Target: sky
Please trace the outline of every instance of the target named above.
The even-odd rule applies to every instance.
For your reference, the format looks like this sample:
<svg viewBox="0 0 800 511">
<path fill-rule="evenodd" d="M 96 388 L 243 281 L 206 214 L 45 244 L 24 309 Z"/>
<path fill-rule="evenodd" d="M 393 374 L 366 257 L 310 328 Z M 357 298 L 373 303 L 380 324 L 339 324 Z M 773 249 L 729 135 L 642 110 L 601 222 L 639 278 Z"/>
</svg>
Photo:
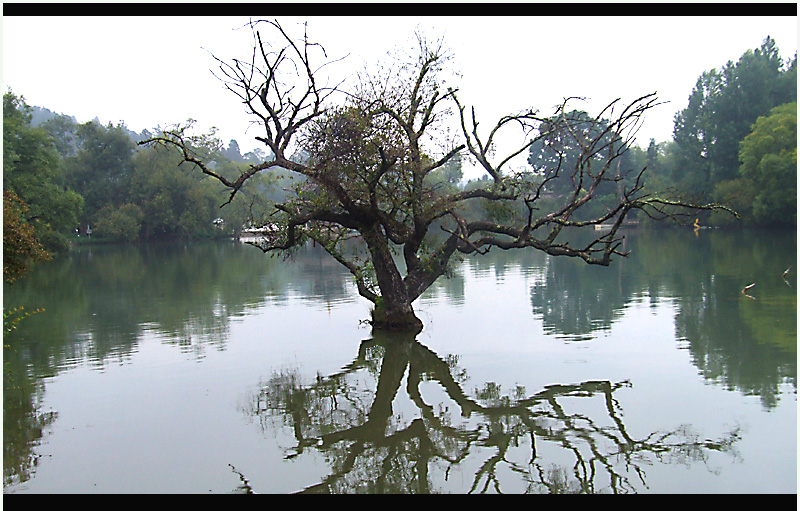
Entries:
<svg viewBox="0 0 800 511">
<path fill-rule="evenodd" d="M 547 115 L 566 97 L 579 96 L 587 100 L 573 105 L 594 114 L 618 97 L 624 104 L 653 91 L 664 104 L 650 110 L 636 136 L 637 143 L 644 148 L 652 137 L 658 142 L 671 140 L 674 114 L 687 106 L 689 94 L 701 73 L 737 60 L 746 50 L 757 48 L 768 34 L 774 39 L 784 60 L 797 53 L 797 16 L 718 16 L 710 17 L 660 16 L 574 16 L 560 17 L 508 16 L 390 17 L 348 16 L 277 17 L 286 29 L 297 29 L 307 20 L 309 36 L 324 45 L 329 57 L 347 57 L 329 70 L 346 80 L 367 63 L 386 58 L 387 52 L 408 47 L 417 28 L 432 37 L 442 37 L 454 56 L 453 67 L 462 75 L 456 84 L 463 104 L 474 105 L 483 126 L 493 124 L 502 115 L 533 107 Z M 213 55 L 222 59 L 247 58 L 252 50 L 252 34 L 244 25 L 250 17 L 203 16 L 199 17 L 4 16 L 2 22 L 3 48 L 2 73 L 4 89 L 23 96 L 28 104 L 75 116 L 80 123 L 97 118 L 103 123 L 123 121 L 133 132 L 195 119 L 200 132 L 214 126 L 221 141 L 237 140 L 243 153 L 259 146 L 253 137 L 260 135 L 238 99 L 210 71 L 217 68 Z"/>
</svg>

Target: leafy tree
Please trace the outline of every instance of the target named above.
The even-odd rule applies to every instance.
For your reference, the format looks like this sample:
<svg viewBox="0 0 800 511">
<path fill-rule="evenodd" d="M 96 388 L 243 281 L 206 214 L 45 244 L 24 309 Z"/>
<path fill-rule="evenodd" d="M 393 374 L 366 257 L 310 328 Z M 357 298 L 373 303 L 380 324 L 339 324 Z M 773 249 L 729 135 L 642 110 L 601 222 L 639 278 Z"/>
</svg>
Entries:
<svg viewBox="0 0 800 511">
<path fill-rule="evenodd" d="M 124 215 L 130 226 L 137 217 L 141 228 L 141 236 L 146 239 L 159 237 L 196 238 L 208 237 L 214 234 L 213 220 L 218 216 L 218 206 L 222 201 L 221 187 L 217 181 L 201 174 L 192 173 L 179 166 L 181 159 L 172 152 L 154 149 L 146 149 L 138 152 L 133 159 L 134 172 L 128 199 L 132 205 L 136 205 L 140 215 Z"/>
<path fill-rule="evenodd" d="M 758 118 L 751 133 L 745 137 L 741 144 L 740 158 L 742 163 L 740 169 L 742 177 L 754 185 L 755 195 L 752 202 L 753 217 L 758 223 L 772 225 L 796 225 L 797 193 L 797 102 L 792 102 L 772 108 L 769 115 Z"/>
<path fill-rule="evenodd" d="M 8 91 L 3 97 L 3 189 L 12 191 L 27 206 L 25 219 L 33 225 L 40 240 L 47 234 L 50 238 L 57 237 L 62 233 L 69 232 L 76 227 L 83 203 L 82 197 L 74 191 L 67 188 L 61 164 L 61 160 L 53 139 L 44 129 L 31 127 L 31 109 L 22 98 Z"/>
<path fill-rule="evenodd" d="M 722 182 L 716 185 L 713 192 L 715 199 L 726 204 L 740 215 L 740 219 L 735 219 L 725 215 L 720 215 L 713 213 L 710 217 L 710 223 L 716 226 L 725 226 L 729 227 L 735 225 L 739 222 L 743 225 L 751 225 L 754 221 L 752 213 L 753 205 L 757 191 L 753 182 L 749 179 L 742 177 Z"/>
<path fill-rule="evenodd" d="M 528 163 L 533 167 L 533 179 L 541 183 L 544 196 L 552 202 L 554 207 L 559 207 L 573 200 L 574 190 L 582 188 L 583 168 L 591 175 L 591 166 L 602 169 L 608 154 L 599 149 L 592 154 L 585 154 L 584 149 L 591 140 L 598 148 L 611 147 L 614 143 L 615 132 L 609 125 L 609 121 L 601 118 L 594 118 L 584 111 L 572 110 L 561 118 L 557 116 L 547 121 L 540 129 L 546 134 L 533 142 L 529 149 Z M 576 218 L 587 219 L 599 216 L 605 211 L 613 208 L 615 197 L 625 187 L 630 188 L 634 185 L 629 178 L 636 176 L 643 166 L 632 167 L 631 147 L 621 147 L 613 167 L 602 171 L 608 175 L 595 190 L 595 200 L 575 214 Z M 556 126 L 566 121 L 570 127 L 563 129 L 550 129 L 548 122 Z"/>
<path fill-rule="evenodd" d="M 4 190 L 3 197 L 3 280 L 7 283 L 12 283 L 29 271 L 35 262 L 51 260 L 52 256 L 44 248 L 35 236 L 33 226 L 24 219 L 28 209 L 26 204 L 11 190 Z M 31 312 L 25 312 L 23 306 L 3 310 L 3 332 L 4 336 L 15 330 L 18 323 L 32 314 L 43 311 L 43 309 L 38 309 Z"/>
<path fill-rule="evenodd" d="M 46 252 L 35 236 L 33 227 L 25 218 L 28 208 L 26 204 L 11 190 L 4 190 L 3 197 L 3 276 L 5 282 L 12 282 L 29 270 L 34 262 L 50 260 L 52 255 Z"/>
<path fill-rule="evenodd" d="M 688 106 L 676 115 L 673 134 L 678 151 L 677 156 L 675 181 L 683 190 L 699 193 L 710 193 L 719 182 L 738 178 L 739 160 L 739 144 L 750 131 L 752 125 L 759 116 L 766 115 L 774 106 L 796 100 L 796 58 L 785 63 L 781 59 L 774 40 L 768 36 L 758 49 L 746 51 L 736 63 L 730 61 L 721 68 L 703 72 L 697 81 L 689 98 Z"/>
<path fill-rule="evenodd" d="M 419 330 L 422 326 L 411 304 L 447 270 L 455 254 L 485 253 L 491 248 L 506 249 L 532 247 L 552 255 L 579 258 L 590 264 L 609 265 L 613 257 L 623 255 L 618 229 L 631 211 L 641 210 L 655 217 L 677 215 L 687 203 L 645 193 L 640 170 L 631 175 L 630 186 L 620 187 L 619 165 L 629 146 L 629 137 L 656 99 L 648 94 L 622 107 L 615 101 L 596 117 L 573 115 L 567 99 L 552 116 L 543 119 L 533 109 L 503 117 L 486 133 L 480 130 L 475 110 L 468 111 L 449 82 L 448 55 L 440 42 L 430 42 L 418 34 L 413 56 L 359 77 L 340 103 L 333 104 L 343 85 L 323 86 L 316 57 L 323 48 L 309 40 L 307 34 L 295 40 L 275 21 L 252 22 L 256 60 L 220 62 L 221 77 L 260 123 L 263 134 L 258 138 L 269 150 L 270 157 L 234 178 L 223 176 L 193 148 L 198 137 L 189 134 L 186 126 L 179 126 L 143 143 L 176 147 L 183 159 L 229 187 L 231 201 L 251 177 L 281 167 L 299 176 L 287 199 L 275 205 L 265 236 L 258 245 L 264 252 L 290 251 L 312 239 L 352 273 L 360 295 L 373 302 L 372 326 L 379 329 Z M 510 160 L 541 140 L 557 140 L 576 148 L 575 160 L 538 173 L 508 170 Z M 484 185 L 463 191 L 440 186 L 428 177 L 464 150 L 490 176 Z M 513 127 L 522 129 L 528 141 L 508 155 L 495 155 L 495 139 Z M 489 201 L 499 209 L 512 211 L 499 222 L 491 217 L 467 218 L 467 204 L 478 199 Z M 573 228 L 593 228 L 602 222 L 613 225 L 582 246 L 572 245 L 561 234 Z M 547 186 L 563 178 L 572 187 L 564 190 L 561 204 L 545 211 L 540 208 Z M 605 187 L 613 198 L 598 216 L 579 218 Z M 460 142 L 452 142 L 439 130 L 452 110 L 460 127 Z M 283 46 L 267 48 L 258 29 L 262 22 L 275 32 Z"/>
<path fill-rule="evenodd" d="M 646 151 L 647 165 L 649 168 L 654 169 L 658 164 L 658 159 L 659 153 L 657 145 L 655 139 L 651 137 L 648 147 Z"/>
<path fill-rule="evenodd" d="M 278 169 L 271 173 L 258 174 L 246 181 L 231 202 L 224 207 L 214 209 L 223 221 L 221 227 L 227 234 L 237 238 L 241 238 L 243 229 L 266 224 L 270 222 L 269 215 L 274 209 L 272 204 L 284 200 L 287 194 L 284 190 L 292 185 L 293 181 L 289 172 Z M 218 166 L 219 173 L 232 179 L 246 171 L 249 165 L 230 161 L 221 161 Z"/>
<path fill-rule="evenodd" d="M 110 205 L 118 207 L 126 203 L 133 173 L 133 156 L 135 145 L 122 124 L 115 126 L 110 124 L 104 126 L 92 121 L 78 126 L 75 133 L 79 148 L 75 156 L 66 159 L 68 182 L 72 188 L 80 192 L 85 199 L 84 212 L 80 220 L 83 226 L 95 222 L 97 213 L 105 207 Z"/>
<path fill-rule="evenodd" d="M 142 222 L 144 214 L 140 208 L 134 204 L 126 204 L 118 208 L 110 205 L 106 206 L 96 214 L 97 219 L 95 231 L 97 235 L 119 241 L 130 242 L 138 240 L 142 226 Z"/>
<path fill-rule="evenodd" d="M 463 178 L 462 161 L 461 153 L 457 153 L 441 167 L 431 172 L 428 176 L 438 182 L 446 183 L 452 186 L 458 186 Z"/>
<path fill-rule="evenodd" d="M 57 114 L 43 122 L 41 126 L 53 139 L 57 150 L 62 157 L 66 157 L 75 156 L 77 149 L 76 130 L 78 125 L 72 117 L 61 114 Z"/>
<path fill-rule="evenodd" d="M 547 181 L 543 188 L 543 192 L 561 196 L 568 196 L 575 188 L 575 178 L 581 177 L 574 173 L 583 166 L 594 164 L 602 167 L 605 154 L 599 152 L 589 155 L 588 161 L 579 161 L 588 156 L 584 154 L 584 145 L 591 140 L 597 139 L 600 145 L 612 144 L 613 133 L 609 128 L 607 120 L 594 118 L 584 111 L 573 110 L 560 116 L 556 116 L 546 122 L 556 125 L 566 120 L 569 124 L 569 130 L 552 129 L 546 124 L 541 127 L 545 135 L 537 138 L 530 146 L 528 162 L 533 168 L 534 173 L 543 181 Z"/>
</svg>

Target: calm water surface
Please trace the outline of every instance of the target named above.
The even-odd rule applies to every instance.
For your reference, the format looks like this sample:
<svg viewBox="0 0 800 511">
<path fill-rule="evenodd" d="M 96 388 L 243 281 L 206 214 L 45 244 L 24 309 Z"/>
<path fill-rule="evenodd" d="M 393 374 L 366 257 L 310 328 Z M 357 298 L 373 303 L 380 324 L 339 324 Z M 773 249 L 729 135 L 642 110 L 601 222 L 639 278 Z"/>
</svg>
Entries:
<svg viewBox="0 0 800 511">
<path fill-rule="evenodd" d="M 569 259 L 547 257 L 534 251 L 498 252 L 460 262 L 452 279 L 438 281 L 415 305 L 426 326 L 416 338 L 376 336 L 360 321 L 369 317 L 369 303 L 358 296 L 348 273 L 318 249 L 308 246 L 291 262 L 265 257 L 258 249 L 233 242 L 85 248 L 41 266 L 14 286 L 4 288 L 4 307 L 46 308 L 4 339 L 4 493 L 173 493 L 408 492 L 503 493 L 797 493 L 796 233 L 663 230 L 629 232 L 627 244 L 633 255 L 604 269 Z"/>
</svg>

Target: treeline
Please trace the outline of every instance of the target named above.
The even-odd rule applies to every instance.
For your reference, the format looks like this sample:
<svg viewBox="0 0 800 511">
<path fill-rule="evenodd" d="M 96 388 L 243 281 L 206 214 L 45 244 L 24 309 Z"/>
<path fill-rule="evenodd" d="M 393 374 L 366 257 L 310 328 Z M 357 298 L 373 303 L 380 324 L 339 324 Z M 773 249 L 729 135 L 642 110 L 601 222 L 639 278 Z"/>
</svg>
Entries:
<svg viewBox="0 0 800 511">
<path fill-rule="evenodd" d="M 130 130 L 123 123 L 102 125 L 97 119 L 80 125 L 70 116 L 27 105 L 24 98 L 9 91 L 3 95 L 3 186 L 9 218 L 17 217 L 32 227 L 37 239 L 49 252 L 67 250 L 70 241 L 80 236 L 127 242 L 169 238 L 198 239 L 239 234 L 244 225 L 262 219 L 266 201 L 280 197 L 280 188 L 276 185 L 287 173 L 278 171 L 251 182 L 232 203 L 221 209 L 229 194 L 218 181 L 192 169 L 175 152 L 160 148 L 138 146 L 138 142 L 154 135 L 147 130 L 137 133 Z M 253 162 L 261 162 L 267 156 L 258 150 L 242 155 L 237 142 L 232 139 L 227 148 L 213 137 L 199 137 L 195 150 L 221 174 L 234 178 Z"/>
<path fill-rule="evenodd" d="M 652 140 L 645 159 L 663 186 L 675 186 L 680 190 L 709 197 L 714 200 L 727 203 L 742 215 L 742 223 L 757 225 L 796 225 L 797 83 L 797 55 L 786 61 L 782 59 L 773 39 L 767 37 L 759 48 L 745 52 L 736 62 L 729 61 L 719 69 L 712 69 L 701 74 L 689 96 L 688 105 L 675 116 L 672 142 L 655 145 Z M 731 217 L 719 216 L 711 219 L 719 223 L 731 223 Z"/>
</svg>

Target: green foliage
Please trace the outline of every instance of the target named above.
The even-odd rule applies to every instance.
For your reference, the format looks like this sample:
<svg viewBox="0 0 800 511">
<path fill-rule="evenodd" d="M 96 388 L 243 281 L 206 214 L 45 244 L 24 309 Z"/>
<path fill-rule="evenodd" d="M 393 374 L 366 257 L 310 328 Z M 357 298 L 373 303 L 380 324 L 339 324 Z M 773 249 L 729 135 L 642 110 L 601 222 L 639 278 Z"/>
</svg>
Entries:
<svg viewBox="0 0 800 511">
<path fill-rule="evenodd" d="M 26 206 L 23 220 L 46 250 L 60 252 L 70 248 L 66 235 L 91 227 L 98 235 L 107 239 L 126 242 L 156 238 L 196 239 L 217 236 L 223 233 L 239 236 L 243 226 L 263 222 L 271 201 L 283 197 L 276 183 L 281 182 L 286 171 L 278 169 L 247 182 L 233 202 L 220 211 L 220 207 L 230 196 L 217 181 L 196 171 L 173 153 L 149 148 L 138 149 L 134 141 L 141 137 L 126 128 L 124 123 L 101 125 L 97 120 L 79 125 L 70 117 L 25 104 L 24 99 L 9 92 L 4 95 L 4 188 L 15 192 Z M 267 154 L 259 149 L 242 156 L 237 141 L 232 139 L 227 150 L 213 134 L 192 139 L 192 151 L 214 165 L 223 174 L 234 179 Z M 35 113 L 38 126 L 31 125 Z"/>
<path fill-rule="evenodd" d="M 3 97 L 3 190 L 12 190 L 28 207 L 26 219 L 40 232 L 51 230 L 57 232 L 69 232 L 77 226 L 83 200 L 79 194 L 67 188 L 59 154 L 52 138 L 44 129 L 32 127 L 30 109 L 21 98 L 8 91 Z"/>
<path fill-rule="evenodd" d="M 739 144 L 750 131 L 757 118 L 767 114 L 773 106 L 796 100 L 796 58 L 784 64 L 772 39 L 767 37 L 759 48 L 745 52 L 736 63 L 730 61 L 721 68 L 703 72 L 697 81 L 689 97 L 688 106 L 675 115 L 674 140 L 677 145 L 677 160 L 673 168 L 673 182 L 683 191 L 693 193 L 710 193 L 717 184 L 723 181 L 735 179 L 739 176 Z"/>
<path fill-rule="evenodd" d="M 78 143 L 78 150 L 74 157 L 65 158 L 67 181 L 70 186 L 81 193 L 85 200 L 81 222 L 83 226 L 94 223 L 98 212 L 109 205 L 118 207 L 125 203 L 133 174 L 133 163 L 134 143 L 127 134 L 123 125 L 111 126 L 102 126 L 94 122 L 88 122 L 77 127 L 75 133 Z"/>
<path fill-rule="evenodd" d="M 757 184 L 755 196 L 753 200 L 753 216 L 756 221 L 763 224 L 783 224 L 796 225 L 797 193 L 797 102 L 792 102 L 772 108 L 769 115 L 758 118 L 751 133 L 742 141 L 740 154 L 741 162 L 740 172 L 744 179 Z"/>
<path fill-rule="evenodd" d="M 426 178 L 430 179 L 434 186 L 438 183 L 445 183 L 452 187 L 458 187 L 463 177 L 462 164 L 462 158 L 461 153 L 457 153 L 441 167 L 436 169 L 426 176 Z"/>
<path fill-rule="evenodd" d="M 44 248 L 46 250 L 52 253 L 67 253 L 70 249 L 70 242 L 65 234 L 51 230 L 47 230 L 40 233 L 38 236 L 39 241 Z"/>
<path fill-rule="evenodd" d="M 548 193 L 557 196 L 570 194 L 574 189 L 572 177 L 579 164 L 582 151 L 577 139 L 566 135 L 559 131 L 538 139 L 529 148 L 528 162 L 536 173 L 549 180 L 545 188 Z M 554 125 L 563 119 L 573 125 L 580 138 L 589 138 L 598 135 L 607 128 L 607 123 L 594 124 L 590 115 L 583 111 L 574 110 L 560 116 L 551 118 L 550 122 Z M 546 125 L 541 131 L 546 132 L 550 129 Z M 595 154 L 595 159 L 599 162 L 600 156 Z"/>
<path fill-rule="evenodd" d="M 139 150 L 134 159 L 134 174 L 128 200 L 140 208 L 142 236 L 147 239 L 168 237 L 187 238 L 202 238 L 211 236 L 216 232 L 213 222 L 219 213 L 218 206 L 224 202 L 221 185 L 199 172 L 192 172 L 188 165 L 179 167 L 180 159 L 175 153 L 156 148 L 144 148 Z"/>
<path fill-rule="evenodd" d="M 8 283 L 12 283 L 30 270 L 34 262 L 50 260 L 52 255 L 46 251 L 35 237 L 33 227 L 24 218 L 28 208 L 23 201 L 11 190 L 5 190 L 3 194 L 3 280 Z M 29 312 L 23 312 L 23 307 L 19 306 L 9 310 L 3 310 L 3 336 L 7 335 L 14 331 L 19 322 L 32 314 L 43 311 L 39 309 Z"/>
<path fill-rule="evenodd" d="M 95 231 L 97 235 L 117 241 L 128 242 L 133 242 L 138 240 L 142 227 L 142 222 L 144 215 L 141 209 L 136 204 L 126 204 L 118 208 L 110 205 L 105 207 L 97 213 L 96 218 L 97 218 Z"/>
<path fill-rule="evenodd" d="M 528 162 L 533 169 L 534 174 L 547 181 L 545 185 L 545 197 L 557 207 L 571 200 L 575 192 L 587 193 L 581 184 L 574 180 L 581 167 L 594 168 L 597 173 L 608 158 L 610 150 L 623 151 L 614 163 L 610 173 L 614 178 L 600 184 L 594 193 L 598 200 L 593 200 L 591 206 L 580 210 L 576 215 L 576 219 L 588 219 L 603 213 L 605 207 L 601 202 L 613 201 L 613 196 L 625 186 L 630 189 L 632 185 L 627 177 L 635 175 L 644 166 L 634 160 L 629 148 L 621 141 L 616 141 L 612 144 L 613 131 L 609 129 L 609 121 L 604 119 L 596 120 L 585 111 L 574 110 L 551 118 L 541 130 L 546 131 L 560 123 L 570 126 L 569 130 L 556 130 L 535 141 L 529 148 Z M 600 139 L 596 150 L 587 155 L 582 145 L 596 138 Z"/>
<path fill-rule="evenodd" d="M 24 307 L 20 306 L 9 310 L 3 310 L 3 336 L 7 335 L 16 330 L 18 323 L 24 319 L 34 314 L 45 311 L 42 308 L 29 312 L 24 311 Z"/>
<path fill-rule="evenodd" d="M 26 204 L 12 190 L 5 190 L 3 196 L 3 276 L 5 282 L 12 282 L 29 270 L 34 262 L 50 260 L 51 256 L 42 246 L 35 236 L 33 226 L 24 219 L 28 209 Z"/>
<path fill-rule="evenodd" d="M 688 98 L 688 105 L 675 116 L 673 140 L 660 143 L 651 140 L 643 159 L 648 169 L 647 191 L 671 194 L 692 198 L 696 201 L 710 199 L 728 206 L 741 215 L 738 219 L 722 212 L 702 212 L 698 215 L 702 224 L 722 226 L 765 225 L 795 225 L 796 183 L 791 173 L 797 170 L 792 165 L 791 152 L 796 146 L 796 136 L 791 133 L 791 120 L 782 120 L 788 142 L 781 146 L 788 148 L 782 153 L 780 148 L 764 149 L 776 140 L 775 134 L 767 134 L 765 127 L 759 135 L 751 135 L 759 118 L 771 116 L 771 109 L 779 105 L 796 101 L 796 57 L 783 62 L 773 40 L 767 37 L 759 48 L 745 52 L 737 62 L 729 61 L 721 68 L 702 72 Z M 743 165 L 745 171 L 740 168 L 740 158 L 748 157 L 752 162 Z M 753 137 L 748 145 L 743 142 L 747 136 Z M 747 145 L 749 157 L 742 153 Z M 759 166 L 762 171 L 747 170 Z"/>
<path fill-rule="evenodd" d="M 752 223 L 752 207 L 756 192 L 755 184 L 750 179 L 744 178 L 735 179 L 721 182 L 716 185 L 714 191 L 714 199 L 724 203 L 742 216 L 741 222 L 748 224 Z M 716 213 L 711 215 L 710 222 L 716 226 L 729 226 L 736 225 L 739 220 L 726 214 Z"/>
<path fill-rule="evenodd" d="M 53 139 L 57 150 L 62 157 L 68 157 L 75 156 L 77 148 L 77 142 L 76 131 L 78 126 L 70 116 L 63 115 L 56 115 L 44 121 L 41 126 Z"/>
</svg>

